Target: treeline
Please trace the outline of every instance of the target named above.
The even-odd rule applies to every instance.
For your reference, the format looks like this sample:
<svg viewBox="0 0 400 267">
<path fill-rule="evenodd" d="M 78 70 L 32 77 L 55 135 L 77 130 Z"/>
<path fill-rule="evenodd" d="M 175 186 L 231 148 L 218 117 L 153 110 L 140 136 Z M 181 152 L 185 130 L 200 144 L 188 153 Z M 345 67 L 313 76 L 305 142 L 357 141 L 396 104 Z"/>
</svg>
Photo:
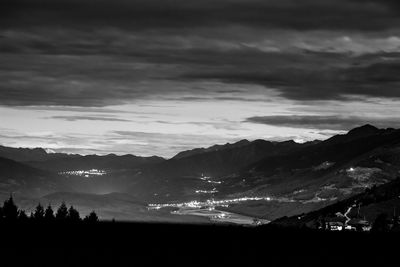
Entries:
<svg viewBox="0 0 400 267">
<path fill-rule="evenodd" d="M 2 207 L 0 207 L 0 223 L 26 223 L 30 222 L 39 223 L 69 223 L 73 224 L 80 223 L 97 223 L 99 220 L 97 214 L 93 211 L 88 215 L 81 219 L 79 212 L 72 206 L 68 208 L 64 201 L 55 212 L 54 211 L 50 204 L 45 208 L 39 203 L 36 207 L 34 211 L 32 211 L 28 217 L 27 213 L 23 210 L 18 208 L 13 199 L 11 195 L 10 198 L 4 202 Z"/>
</svg>

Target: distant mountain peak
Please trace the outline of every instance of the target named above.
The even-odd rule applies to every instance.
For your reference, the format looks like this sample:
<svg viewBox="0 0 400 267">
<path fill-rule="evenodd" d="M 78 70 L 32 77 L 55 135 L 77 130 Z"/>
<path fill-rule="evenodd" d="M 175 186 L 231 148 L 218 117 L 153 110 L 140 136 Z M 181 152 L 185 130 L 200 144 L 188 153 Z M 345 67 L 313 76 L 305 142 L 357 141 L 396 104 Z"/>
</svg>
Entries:
<svg viewBox="0 0 400 267">
<path fill-rule="evenodd" d="M 178 159 L 195 155 L 209 152 L 218 151 L 231 148 L 239 147 L 247 145 L 251 143 L 250 141 L 246 139 L 241 140 L 234 143 L 230 143 L 228 142 L 222 145 L 218 145 L 218 144 L 205 148 L 195 148 L 193 149 L 180 152 L 173 157 L 173 159 Z"/>
<path fill-rule="evenodd" d="M 238 145 L 241 144 L 246 144 L 250 143 L 250 141 L 246 139 L 243 139 L 239 141 L 235 143 L 233 143 Z"/>
<path fill-rule="evenodd" d="M 353 129 L 348 132 L 348 135 L 359 136 L 374 134 L 376 134 L 379 130 L 378 128 L 374 126 L 369 124 L 365 124 L 365 125 L 358 127 L 357 127 Z"/>
</svg>

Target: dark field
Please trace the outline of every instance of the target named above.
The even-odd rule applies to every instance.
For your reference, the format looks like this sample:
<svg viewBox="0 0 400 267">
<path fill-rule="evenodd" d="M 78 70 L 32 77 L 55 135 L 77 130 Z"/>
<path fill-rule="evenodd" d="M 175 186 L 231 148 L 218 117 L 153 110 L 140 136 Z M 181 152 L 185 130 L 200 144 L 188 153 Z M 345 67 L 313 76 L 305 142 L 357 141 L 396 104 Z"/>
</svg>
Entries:
<svg viewBox="0 0 400 267">
<path fill-rule="evenodd" d="M 386 234 L 331 232 L 318 232 L 307 230 L 281 229 L 268 226 L 255 228 L 251 227 L 200 225 L 110 223 L 89 225 L 31 225 L 1 225 L 1 266 L 163 266 L 167 265 L 174 266 L 349 266 L 399 266 L 399 234 L 395 233 Z"/>
</svg>

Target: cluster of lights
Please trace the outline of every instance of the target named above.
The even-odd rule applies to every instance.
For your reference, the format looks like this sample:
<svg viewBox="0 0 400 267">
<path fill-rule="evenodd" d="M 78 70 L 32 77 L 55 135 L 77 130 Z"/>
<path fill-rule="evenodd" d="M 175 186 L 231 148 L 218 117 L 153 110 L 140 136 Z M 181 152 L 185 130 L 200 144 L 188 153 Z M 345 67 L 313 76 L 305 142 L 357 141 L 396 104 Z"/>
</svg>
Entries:
<svg viewBox="0 0 400 267">
<path fill-rule="evenodd" d="M 219 181 L 215 181 L 209 180 L 206 182 L 214 184 L 220 184 L 223 182 Z"/>
<path fill-rule="evenodd" d="M 202 173 L 202 177 L 201 175 L 200 179 L 206 181 L 210 179 L 212 177 L 208 176 L 204 176 Z"/>
<path fill-rule="evenodd" d="M 156 204 L 150 204 L 148 205 L 148 209 L 157 210 L 163 208 L 169 207 L 176 208 L 201 208 L 208 207 L 223 206 L 227 206 L 231 204 L 234 204 L 247 201 L 257 201 L 262 200 L 269 201 L 274 200 L 270 197 L 244 197 L 240 198 L 231 199 L 219 200 L 215 200 L 211 199 L 204 201 L 198 201 L 196 200 L 182 203 L 178 203 Z"/>
<path fill-rule="evenodd" d="M 211 194 L 216 193 L 219 191 L 215 189 L 217 188 L 213 188 L 212 190 L 196 190 L 195 193 L 200 194 Z"/>
<path fill-rule="evenodd" d="M 92 170 L 80 170 L 70 171 L 60 172 L 61 175 L 70 175 L 86 177 L 87 178 L 91 176 L 101 176 L 107 174 L 106 171 L 102 170 L 94 169 L 90 169 Z"/>
<path fill-rule="evenodd" d="M 216 184 L 220 184 L 222 183 L 221 181 L 217 181 L 209 180 L 212 178 L 209 176 L 204 176 L 202 173 L 202 177 L 201 175 L 200 179 L 209 183 Z"/>
<path fill-rule="evenodd" d="M 228 214 L 222 213 L 217 215 L 216 216 L 215 214 L 214 219 L 223 219 L 229 216 L 226 215 Z"/>
<path fill-rule="evenodd" d="M 312 203 L 324 202 L 329 201 L 331 202 L 337 200 L 337 197 L 326 198 L 322 198 L 318 196 L 313 197 L 315 198 L 309 200 L 303 201 L 302 202 L 303 204 Z"/>
</svg>

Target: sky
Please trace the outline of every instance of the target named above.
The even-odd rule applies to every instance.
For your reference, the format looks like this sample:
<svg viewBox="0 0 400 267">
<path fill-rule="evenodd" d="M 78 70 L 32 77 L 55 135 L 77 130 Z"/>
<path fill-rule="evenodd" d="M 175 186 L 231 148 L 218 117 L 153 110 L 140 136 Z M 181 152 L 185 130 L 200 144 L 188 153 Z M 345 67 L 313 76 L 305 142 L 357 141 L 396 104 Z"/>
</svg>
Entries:
<svg viewBox="0 0 400 267">
<path fill-rule="evenodd" d="M 4 0 L 0 4 L 0 144 L 15 147 L 43 147 L 50 151 L 86 154 L 128 153 L 146 156 L 155 155 L 170 157 L 183 150 L 248 139 L 263 139 L 277 141 L 292 139 L 299 142 L 326 138 L 367 123 L 380 127 L 400 127 L 400 2 L 394 0 L 150 0 Z"/>
</svg>

